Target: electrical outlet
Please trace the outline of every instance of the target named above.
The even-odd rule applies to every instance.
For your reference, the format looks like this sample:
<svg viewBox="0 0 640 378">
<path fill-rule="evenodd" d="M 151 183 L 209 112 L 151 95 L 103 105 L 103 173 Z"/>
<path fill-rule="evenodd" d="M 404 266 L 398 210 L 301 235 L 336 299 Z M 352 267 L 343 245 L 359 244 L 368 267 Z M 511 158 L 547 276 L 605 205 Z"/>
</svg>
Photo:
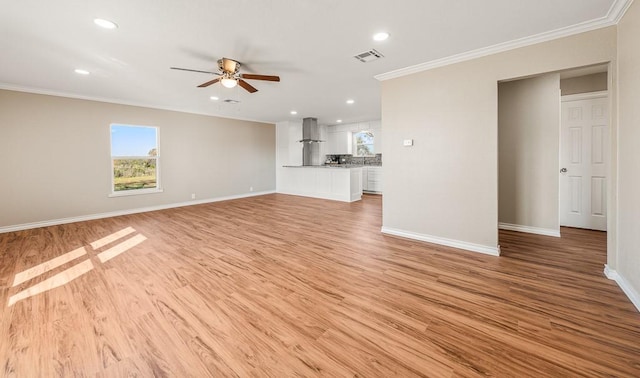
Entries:
<svg viewBox="0 0 640 378">
<path fill-rule="evenodd" d="M 253 187 L 252 186 L 249 188 L 250 192 L 253 192 Z"/>
<path fill-rule="evenodd" d="M 196 194 L 194 193 L 191 194 L 191 199 L 195 199 L 196 198 Z"/>
<path fill-rule="evenodd" d="M 403 141 L 403 146 L 413 146 L 413 139 L 407 139 Z"/>
</svg>

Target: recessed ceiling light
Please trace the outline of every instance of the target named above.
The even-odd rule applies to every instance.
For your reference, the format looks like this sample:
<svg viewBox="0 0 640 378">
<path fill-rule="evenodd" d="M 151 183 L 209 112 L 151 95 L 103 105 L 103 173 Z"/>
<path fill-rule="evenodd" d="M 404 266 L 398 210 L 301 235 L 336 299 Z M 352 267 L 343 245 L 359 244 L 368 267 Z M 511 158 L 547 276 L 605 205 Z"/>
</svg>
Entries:
<svg viewBox="0 0 640 378">
<path fill-rule="evenodd" d="M 376 41 L 383 41 L 389 38 L 389 33 L 384 32 L 380 32 L 373 35 L 373 39 Z"/>
<path fill-rule="evenodd" d="M 75 69 L 74 72 L 81 75 L 89 75 L 90 73 L 89 71 L 82 69 Z"/>
<path fill-rule="evenodd" d="M 297 111 L 293 110 L 289 113 L 292 115 L 296 115 L 297 113 Z"/>
<path fill-rule="evenodd" d="M 94 23 L 99 26 L 106 29 L 114 29 L 118 27 L 114 22 L 105 19 L 97 18 L 95 20 L 94 18 Z"/>
<path fill-rule="evenodd" d="M 353 99 L 349 99 L 345 102 L 348 104 L 354 104 L 355 101 Z"/>
<path fill-rule="evenodd" d="M 336 120 L 336 123 L 342 123 L 342 121 L 343 120 L 340 119 Z"/>
<path fill-rule="evenodd" d="M 210 99 L 215 101 L 219 100 L 219 97 L 213 96 L 211 96 Z"/>
</svg>

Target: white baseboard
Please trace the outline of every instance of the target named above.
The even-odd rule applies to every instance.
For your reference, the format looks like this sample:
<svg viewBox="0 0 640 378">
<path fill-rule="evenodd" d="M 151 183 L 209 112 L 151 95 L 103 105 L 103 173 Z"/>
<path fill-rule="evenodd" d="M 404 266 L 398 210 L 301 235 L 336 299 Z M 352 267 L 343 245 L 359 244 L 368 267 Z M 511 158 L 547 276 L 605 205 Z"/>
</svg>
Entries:
<svg viewBox="0 0 640 378">
<path fill-rule="evenodd" d="M 220 197 L 176 203 L 124 210 L 94 214 L 35 222 L 0 227 L 0 233 L 4 233 L 24 230 L 70 223 L 99 219 L 138 213 L 154 211 L 209 203 L 258 196 L 275 193 L 275 190 L 269 191 L 248 193 L 236 195 Z"/>
<path fill-rule="evenodd" d="M 328 193 L 306 192 L 290 190 L 277 190 L 276 192 L 280 194 L 284 194 L 288 195 L 308 197 L 312 198 L 332 200 L 336 201 L 347 202 L 352 202 L 356 201 L 361 200 L 361 196 L 353 199 L 348 195 L 340 195 Z"/>
<path fill-rule="evenodd" d="M 560 230 L 541 228 L 528 226 L 520 225 L 505 223 L 500 222 L 498 225 L 499 230 L 500 229 L 514 231 L 542 235 L 556 237 L 561 237 Z"/>
<path fill-rule="evenodd" d="M 628 281 L 615 270 L 610 268 L 606 263 L 604 269 L 604 273 L 607 278 L 611 280 L 614 280 L 627 296 L 634 305 L 640 313 L 640 295 L 631 285 Z"/>
<path fill-rule="evenodd" d="M 487 246 L 471 243 L 455 240 L 422 234 L 401 230 L 386 227 L 382 227 L 381 231 L 383 233 L 431 243 L 452 247 L 495 256 L 500 256 L 500 250 L 499 246 L 495 247 Z"/>
</svg>

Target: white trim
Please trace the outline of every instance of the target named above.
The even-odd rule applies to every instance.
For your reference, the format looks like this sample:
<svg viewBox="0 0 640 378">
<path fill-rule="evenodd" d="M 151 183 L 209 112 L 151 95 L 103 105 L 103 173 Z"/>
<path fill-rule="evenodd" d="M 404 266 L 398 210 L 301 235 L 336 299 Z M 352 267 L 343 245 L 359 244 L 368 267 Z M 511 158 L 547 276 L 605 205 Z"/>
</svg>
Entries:
<svg viewBox="0 0 640 378">
<path fill-rule="evenodd" d="M 167 106 L 161 106 L 142 102 L 130 101 L 109 98 L 89 96 L 73 93 L 22 86 L 0 82 L 0 90 L 4 90 L 43 95 L 67 98 L 90 101 L 114 104 L 147 108 L 177 112 L 181 113 L 201 115 L 225 119 L 229 119 L 260 123 L 275 124 L 275 122 L 238 117 L 234 117 L 229 115 L 218 115 L 211 113 L 193 110 L 188 110 Z"/>
<path fill-rule="evenodd" d="M 165 191 L 161 188 L 147 188 L 145 189 L 141 189 L 123 190 L 115 192 L 109 193 L 106 197 L 113 198 L 131 196 L 140 195 L 160 193 L 162 193 Z"/>
<path fill-rule="evenodd" d="M 579 101 L 600 98 L 608 98 L 608 92 L 606 89 L 605 91 L 601 91 L 582 93 L 567 95 L 561 96 L 561 102 Z"/>
<path fill-rule="evenodd" d="M 495 247 L 487 246 L 471 243 L 455 240 L 422 234 L 396 229 L 386 227 L 382 226 L 381 232 L 387 234 L 422 241 L 451 247 L 485 254 L 495 256 L 500 256 L 500 246 Z"/>
<path fill-rule="evenodd" d="M 311 191 L 312 192 L 297 191 L 289 189 L 283 190 L 277 190 L 276 192 L 280 194 L 313 198 L 323 199 L 336 201 L 347 202 L 353 202 L 361 200 L 361 195 L 355 197 L 350 194 L 322 193 Z"/>
<path fill-rule="evenodd" d="M 611 280 L 614 280 L 627 296 L 635 307 L 640 313 L 640 293 L 638 293 L 628 281 L 615 270 L 610 268 L 606 263 L 604 266 L 604 273 L 607 278 Z"/>
<path fill-rule="evenodd" d="M 633 2 L 633 0 L 616 0 L 612 5 L 608 13 L 607 18 L 612 19 L 616 25 L 618 24 L 625 14 Z"/>
<path fill-rule="evenodd" d="M 542 33 L 481 48 L 407 67 L 373 76 L 378 80 L 382 81 L 393 79 L 428 70 L 478 58 L 490 55 L 561 38 L 606 27 L 617 24 L 631 4 L 633 0 L 616 0 L 612 5 L 606 16 L 597 19 Z"/>
<path fill-rule="evenodd" d="M 561 237 L 560 230 L 543 228 L 505 223 L 499 222 L 498 227 L 499 229 L 513 231 L 528 233 L 556 237 Z"/>
<path fill-rule="evenodd" d="M 0 233 L 13 232 L 42 227 L 52 226 L 70 223 L 86 221 L 132 214 L 161 210 L 216 202 L 230 200 L 239 199 L 270 194 L 274 194 L 275 190 L 270 191 L 254 192 L 228 196 L 218 197 L 194 201 L 176 203 L 139 208 L 121 210 L 110 212 L 91 214 L 73 217 L 49 220 L 15 225 L 0 227 Z"/>
</svg>

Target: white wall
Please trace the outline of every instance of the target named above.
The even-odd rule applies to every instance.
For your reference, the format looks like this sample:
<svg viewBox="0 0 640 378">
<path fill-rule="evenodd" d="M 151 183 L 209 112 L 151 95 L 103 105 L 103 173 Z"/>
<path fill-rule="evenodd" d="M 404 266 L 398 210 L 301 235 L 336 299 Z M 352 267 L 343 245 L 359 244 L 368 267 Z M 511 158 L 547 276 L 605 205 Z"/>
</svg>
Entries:
<svg viewBox="0 0 640 378">
<path fill-rule="evenodd" d="M 575 35 L 389 80 L 382 82 L 382 127 L 384 131 L 385 196 L 383 204 L 383 229 L 403 232 L 408 236 L 445 243 L 453 241 L 461 247 L 473 250 L 495 250 L 498 243 L 498 118 L 497 81 L 505 80 L 589 65 L 616 61 L 616 28 L 610 27 Z M 414 139 L 414 147 L 402 147 L 402 139 Z M 612 123 L 615 133 L 615 119 Z"/>
<path fill-rule="evenodd" d="M 619 51 L 618 62 L 619 132 L 619 196 L 618 211 L 619 217 L 618 248 L 618 254 L 609 260 L 609 265 L 618 272 L 627 285 L 627 292 L 635 301 L 636 306 L 640 309 L 640 179 L 640 52 L 638 46 L 638 37 L 640 33 L 640 4 L 636 1 L 631 6 L 618 26 L 618 47 Z"/>
<path fill-rule="evenodd" d="M 581 76 L 560 80 L 560 86 L 562 95 L 566 95 L 602 91 L 606 91 L 608 88 L 608 76 L 606 72 L 605 72 Z"/>
<path fill-rule="evenodd" d="M 541 233 L 559 235 L 559 178 L 560 84 L 559 74 L 555 73 L 527 79 L 504 82 L 498 85 L 499 195 L 499 222 L 514 226 L 523 226 Z"/>
<path fill-rule="evenodd" d="M 115 104 L 0 90 L 0 170 L 2 177 L 0 188 L 0 227 L 164 205 L 191 201 L 191 194 L 196 193 L 196 200 L 247 194 L 252 186 L 254 192 L 275 191 L 275 130 L 274 125 Z M 111 190 L 110 123 L 159 126 L 162 183 L 163 193 L 112 198 L 107 197 Z"/>
<path fill-rule="evenodd" d="M 282 187 L 283 179 L 283 166 L 300 166 L 303 162 L 302 143 L 298 142 L 302 139 L 302 120 L 298 121 L 285 121 L 276 123 L 276 159 L 275 163 L 276 177 L 276 191 Z"/>
</svg>

